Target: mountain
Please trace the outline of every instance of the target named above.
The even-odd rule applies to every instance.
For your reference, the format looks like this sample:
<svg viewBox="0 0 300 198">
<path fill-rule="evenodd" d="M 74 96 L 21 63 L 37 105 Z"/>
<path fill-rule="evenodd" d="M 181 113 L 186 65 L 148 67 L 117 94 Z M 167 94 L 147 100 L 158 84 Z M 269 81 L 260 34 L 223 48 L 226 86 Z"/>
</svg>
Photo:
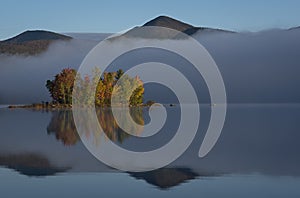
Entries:
<svg viewBox="0 0 300 198">
<path fill-rule="evenodd" d="M 56 33 L 48 31 L 40 30 L 35 30 L 33 31 L 26 31 L 12 38 L 6 40 L 1 42 L 7 43 L 20 44 L 26 42 L 44 40 L 66 40 L 71 39 L 71 37 Z"/>
<path fill-rule="evenodd" d="M 295 30 L 300 30 L 300 26 L 296 26 L 298 27 L 293 27 L 288 29 L 288 31 Z"/>
<path fill-rule="evenodd" d="M 40 53 L 46 50 L 52 42 L 59 40 L 69 40 L 73 38 L 71 37 L 60 34 L 48 31 L 40 30 L 35 30 L 33 31 L 26 31 L 12 38 L 2 41 L 0 41 L 0 54 L 12 54 L 31 55 L 35 55 Z"/>
<path fill-rule="evenodd" d="M 167 39 L 171 38 L 174 39 L 184 39 L 188 37 L 185 35 L 190 35 L 190 36 L 196 33 L 203 33 L 201 32 L 214 33 L 220 32 L 227 33 L 233 33 L 235 32 L 219 29 L 210 28 L 204 27 L 196 27 L 192 25 L 186 23 L 172 18 L 167 16 L 159 16 L 147 22 L 143 25 L 141 26 L 137 26 L 133 28 L 121 35 L 116 37 L 110 38 L 110 40 L 114 40 L 119 38 L 123 36 L 126 37 L 144 38 Z M 151 30 L 143 27 L 155 27 L 155 26 L 159 27 L 163 27 L 176 30 L 186 34 L 178 34 L 178 32 L 175 32 L 171 30 L 164 30 L 151 28 Z"/>
<path fill-rule="evenodd" d="M 183 32 L 191 28 L 193 28 L 193 26 L 191 25 L 180 21 L 169 17 L 167 16 L 159 16 L 154 19 L 151 20 L 143 25 L 144 26 L 157 26 L 164 27 L 177 30 L 178 31 Z"/>
<path fill-rule="evenodd" d="M 199 31 L 216 32 L 222 32 L 235 33 L 232 31 L 224 30 L 220 29 L 203 27 L 196 27 L 186 23 L 180 21 L 169 17 L 167 16 L 159 16 L 155 18 L 144 24 L 143 26 L 157 26 L 164 27 L 177 30 L 178 31 L 182 32 L 189 35 L 193 35 L 195 33 Z"/>
</svg>

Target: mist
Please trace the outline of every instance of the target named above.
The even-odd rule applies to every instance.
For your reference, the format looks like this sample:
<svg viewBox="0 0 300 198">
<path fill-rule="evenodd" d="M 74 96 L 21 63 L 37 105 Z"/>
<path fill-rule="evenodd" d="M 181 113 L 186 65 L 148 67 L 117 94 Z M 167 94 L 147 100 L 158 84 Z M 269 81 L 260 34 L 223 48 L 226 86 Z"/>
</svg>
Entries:
<svg viewBox="0 0 300 198">
<path fill-rule="evenodd" d="M 295 29 L 291 30 L 273 30 L 254 33 L 236 33 L 212 32 L 196 33 L 193 37 L 201 43 L 209 52 L 218 66 L 223 78 L 227 94 L 227 99 L 229 103 L 296 103 L 300 102 L 300 93 L 297 88 L 300 84 L 300 29 Z M 86 34 L 74 33 L 69 35 L 75 37 L 70 41 L 61 41 L 51 44 L 47 51 L 37 56 L 14 56 L 0 55 L 0 104 L 19 104 L 32 103 L 44 101 L 52 101 L 45 86 L 46 80 L 51 79 L 64 68 L 68 67 L 78 69 L 84 58 L 90 50 L 108 35 L 106 34 Z M 121 68 L 126 71 L 130 67 L 147 61 L 162 62 L 173 66 L 186 76 L 191 82 L 194 87 L 201 102 L 205 103 L 209 102 L 209 93 L 206 85 L 200 74 L 195 71 L 189 62 L 167 51 L 150 49 L 144 49 L 135 51 L 120 57 L 112 63 L 110 69 L 115 70 Z M 164 103 L 176 103 L 177 100 L 174 94 L 167 87 L 160 87 L 156 84 L 145 85 L 145 100 L 152 99 Z"/>
<path fill-rule="evenodd" d="M 34 103 L 44 101 L 50 101 L 49 94 L 45 86 L 46 81 L 49 79 L 53 79 L 55 75 L 61 71 L 62 69 L 67 67 L 77 69 L 85 56 L 99 41 L 85 40 L 73 39 L 70 41 L 62 41 L 51 44 L 46 52 L 36 56 L 20 56 L 0 55 L 0 104 L 21 104 Z"/>
<path fill-rule="evenodd" d="M 300 103 L 300 93 L 298 89 L 300 82 L 300 28 L 289 30 L 272 30 L 255 33 L 216 34 L 214 35 L 195 35 L 196 39 L 208 50 L 220 69 L 226 88 L 228 100 L 231 103 Z"/>
</svg>

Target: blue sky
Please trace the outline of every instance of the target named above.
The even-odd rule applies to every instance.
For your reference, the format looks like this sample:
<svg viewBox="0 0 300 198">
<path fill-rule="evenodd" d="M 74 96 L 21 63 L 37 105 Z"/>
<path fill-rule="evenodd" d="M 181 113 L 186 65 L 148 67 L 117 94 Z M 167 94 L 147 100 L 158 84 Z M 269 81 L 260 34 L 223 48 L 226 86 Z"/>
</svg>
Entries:
<svg viewBox="0 0 300 198">
<path fill-rule="evenodd" d="M 186 22 L 196 26 L 204 26 L 239 31 L 256 31 L 273 28 L 287 28 L 295 26 L 300 26 L 300 1 L 294 0 L 281 1 L 277 0 L 270 1 L 252 0 L 253 1 L 237 0 L 219 1 L 215 0 L 205 1 L 198 0 L 192 1 L 184 0 L 153 0 L 149 1 L 137 0 L 108 0 L 64 1 L 56 1 L 28 0 L 24 1 L 14 0 L 0 0 L 0 40 L 10 37 L 29 29 L 44 29 L 59 32 L 118 32 L 132 27 L 137 25 L 141 25 L 147 21 L 159 15 L 167 15 Z"/>
</svg>

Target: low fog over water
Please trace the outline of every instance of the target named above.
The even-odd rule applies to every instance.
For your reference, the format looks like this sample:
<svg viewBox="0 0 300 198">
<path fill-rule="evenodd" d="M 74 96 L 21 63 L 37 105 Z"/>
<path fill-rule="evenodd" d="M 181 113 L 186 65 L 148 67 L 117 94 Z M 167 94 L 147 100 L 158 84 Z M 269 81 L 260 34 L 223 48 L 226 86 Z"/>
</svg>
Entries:
<svg viewBox="0 0 300 198">
<path fill-rule="evenodd" d="M 300 102 L 300 94 L 298 88 L 300 84 L 300 28 L 289 30 L 273 30 L 254 33 L 240 33 L 206 32 L 196 33 L 193 37 L 197 39 L 209 52 L 216 62 L 223 77 L 227 93 L 228 103 L 295 103 Z M 0 55 L 0 104 L 19 104 L 46 101 L 50 101 L 49 94 L 45 86 L 46 80 L 51 79 L 63 68 L 69 67 L 77 69 L 88 52 L 103 39 L 109 34 L 86 34 L 74 33 L 70 35 L 74 38 L 70 41 L 58 41 L 50 45 L 49 49 L 45 52 L 36 56 L 14 56 Z M 153 59 L 158 62 L 163 62 L 172 65 L 187 76 L 193 84 L 195 88 L 200 95 L 202 102 L 209 102 L 209 95 L 205 84 L 200 75 L 195 75 L 191 66 L 186 61 L 178 59 L 175 55 L 171 53 L 148 49 L 133 52 L 127 57 L 121 57 L 113 63 L 115 69 L 123 68 L 125 70 L 132 66 L 150 59 L 148 55 L 153 55 Z M 170 90 L 154 85 L 146 85 L 145 99 L 154 99 L 160 102 L 177 102 Z M 144 60 L 142 54 L 148 54 Z"/>
</svg>

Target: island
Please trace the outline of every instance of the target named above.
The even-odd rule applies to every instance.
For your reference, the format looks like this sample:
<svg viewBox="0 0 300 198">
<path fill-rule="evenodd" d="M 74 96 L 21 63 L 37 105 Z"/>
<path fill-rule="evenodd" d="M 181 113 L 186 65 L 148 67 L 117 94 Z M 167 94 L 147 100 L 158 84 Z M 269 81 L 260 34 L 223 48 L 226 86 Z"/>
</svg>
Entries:
<svg viewBox="0 0 300 198">
<path fill-rule="evenodd" d="M 72 108 L 73 92 L 75 81 L 77 79 L 76 85 L 80 95 L 76 95 L 80 100 L 84 102 L 84 105 L 94 105 L 97 107 L 111 107 L 111 99 L 113 92 L 118 98 L 119 103 L 116 105 L 124 106 L 126 103 L 130 107 L 140 107 L 153 105 L 155 102 L 151 100 L 143 103 L 144 88 L 142 80 L 138 76 L 132 77 L 124 73 L 124 72 L 121 68 L 115 72 L 104 72 L 102 76 L 99 77 L 101 73 L 99 69 L 95 68 L 92 76 L 86 75 L 82 77 L 78 75 L 76 70 L 71 68 L 65 68 L 60 73 L 55 75 L 54 79 L 46 81 L 46 86 L 53 101 L 42 101 L 41 103 L 37 103 L 24 105 L 11 105 L 7 107 L 11 109 L 18 108 L 49 109 L 68 109 Z M 92 85 L 96 85 L 95 91 L 95 95 L 91 94 Z M 130 90 L 135 90 L 132 92 L 128 91 Z M 121 83 L 116 83 L 121 80 Z"/>
</svg>

